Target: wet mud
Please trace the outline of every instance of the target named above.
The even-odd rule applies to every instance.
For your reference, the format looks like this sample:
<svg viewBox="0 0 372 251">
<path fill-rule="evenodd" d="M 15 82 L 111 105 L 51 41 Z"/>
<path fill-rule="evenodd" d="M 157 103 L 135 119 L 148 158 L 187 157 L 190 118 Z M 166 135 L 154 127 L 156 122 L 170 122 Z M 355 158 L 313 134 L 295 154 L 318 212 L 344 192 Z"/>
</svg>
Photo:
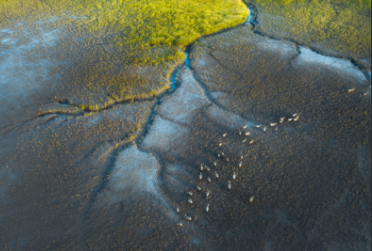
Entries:
<svg viewBox="0 0 372 251">
<path fill-rule="evenodd" d="M 23 61 L 29 56 L 18 46 L 4 50 L 0 56 L 9 64 L 1 66 L 0 88 L 6 93 L 0 119 L 0 167 L 1 215 L 0 248 L 7 250 L 260 250 L 365 250 L 371 249 L 371 198 L 371 110 L 370 78 L 350 60 L 321 54 L 300 44 L 256 34 L 250 22 L 235 28 L 200 38 L 186 49 L 186 61 L 177 67 L 172 63 L 149 67 L 118 63 L 114 58 L 120 53 L 103 44 L 109 59 L 103 60 L 93 46 L 78 42 L 64 62 L 47 62 L 51 48 L 44 45 L 31 54 L 41 56 L 37 63 Z M 133 84 L 128 92 L 119 84 L 124 78 Z M 16 76 L 12 73 L 21 67 L 29 67 L 29 72 Z M 39 86 L 38 76 L 51 76 Z M 160 86 L 167 86 L 160 94 L 152 90 Z M 54 42 L 62 49 L 64 37 Z M 27 87 L 23 79 L 34 78 Z M 99 81 L 110 83 L 102 89 Z M 83 61 L 91 56 L 89 65 Z M 64 51 L 56 50 L 62 56 Z"/>
<path fill-rule="evenodd" d="M 369 88 L 369 81 L 349 62 L 341 61 L 328 67 L 318 67 L 324 61 L 313 64 L 305 52 L 302 60 L 295 45 L 279 42 L 275 48 L 264 45 L 276 42 L 266 38 L 258 37 L 244 27 L 200 41 L 190 49 L 190 68 L 185 66 L 178 73 L 179 86 L 173 94 L 162 99 L 152 124 L 144 139 L 138 142 L 138 149 L 156 158 L 158 168 L 155 189 L 151 191 L 141 191 L 140 184 L 136 197 L 127 194 L 120 205 L 110 206 L 105 200 L 118 194 L 114 189 L 100 199 L 92 210 L 90 231 L 87 237 L 87 245 L 105 247 L 100 228 L 110 233 L 108 246 L 113 249 L 129 247 L 155 247 L 160 249 L 193 250 L 197 249 L 226 250 L 264 249 L 269 250 L 326 250 L 330 248 L 340 248 L 340 242 L 346 250 L 366 249 L 370 246 L 369 225 L 370 171 L 365 168 L 370 162 L 370 97 L 361 94 Z M 125 219 L 134 222 L 140 222 L 136 235 L 126 234 L 129 229 Z M 352 92 L 348 92 L 351 82 L 356 89 Z M 269 72 L 263 65 L 269 62 L 271 67 Z M 225 98 L 223 102 L 218 99 L 222 94 Z M 239 62 L 236 67 L 228 62 Z M 145 202 L 142 198 L 152 198 Z"/>
</svg>

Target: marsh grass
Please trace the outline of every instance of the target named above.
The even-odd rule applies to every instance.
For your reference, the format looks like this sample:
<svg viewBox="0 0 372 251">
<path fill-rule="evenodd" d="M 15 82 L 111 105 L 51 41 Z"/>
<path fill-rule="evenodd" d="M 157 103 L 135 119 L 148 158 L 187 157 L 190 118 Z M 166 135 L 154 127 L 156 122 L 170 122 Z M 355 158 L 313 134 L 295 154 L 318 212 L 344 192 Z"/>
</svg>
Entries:
<svg viewBox="0 0 372 251">
<path fill-rule="evenodd" d="M 343 56 L 352 57 L 370 57 L 371 35 L 371 1 L 367 0 L 280 0 L 276 1 L 268 0 L 244 0 L 248 3 L 251 2 L 260 7 L 262 12 L 266 12 L 276 17 L 281 17 L 285 19 L 277 19 L 269 20 L 259 28 L 268 33 L 283 33 L 287 39 L 293 39 L 300 42 L 305 45 L 315 44 L 327 47 L 339 53 Z"/>
<path fill-rule="evenodd" d="M 110 34 L 109 42 L 117 46 L 130 46 L 144 49 L 158 45 L 167 46 L 175 45 L 179 48 L 184 47 L 201 36 L 212 33 L 225 28 L 232 27 L 245 21 L 249 13 L 242 0 L 217 0 L 213 1 L 207 0 L 202 1 L 194 0 L 163 0 L 159 1 L 139 0 L 104 0 L 56 1 L 48 0 L 44 1 L 36 0 L 0 0 L 0 29 L 16 23 L 28 24 L 57 18 L 60 24 L 73 22 L 72 31 L 81 34 Z M 170 50 L 169 52 L 138 59 L 138 63 L 147 64 L 153 64 L 160 61 L 178 60 L 184 57 L 180 50 Z"/>
<path fill-rule="evenodd" d="M 371 10 L 371 1 L 367 0 L 331 0 L 327 1 L 317 0 L 274 0 L 276 1 L 270 0 L 256 0 L 255 2 L 261 5 L 274 4 L 281 6 L 289 5 L 299 3 L 305 3 L 315 5 L 320 5 L 324 4 L 328 2 L 334 5 L 342 5 L 346 7 L 349 7 L 354 8 L 360 10 Z"/>
<path fill-rule="evenodd" d="M 63 98 L 67 98 L 75 105 L 84 110 L 96 111 L 121 101 L 153 97 L 161 94 L 170 89 L 170 78 L 175 66 L 184 62 L 185 58 L 184 50 L 187 45 L 204 35 L 245 22 L 249 12 L 242 0 L 161 0 L 157 1 L 143 0 L 79 0 L 75 1 L 65 0 L 0 0 L 0 29 L 23 30 L 33 33 L 16 32 L 8 37 L 21 38 L 19 44 L 29 44 L 28 37 L 40 37 L 41 31 L 50 31 L 59 30 L 55 47 L 38 46 L 28 54 L 32 61 L 42 58 L 53 58 L 57 62 L 61 62 L 60 66 L 56 66 L 54 72 L 63 74 L 56 84 L 59 88 L 56 92 L 65 93 Z M 64 92 L 69 89 L 69 93 Z"/>
</svg>

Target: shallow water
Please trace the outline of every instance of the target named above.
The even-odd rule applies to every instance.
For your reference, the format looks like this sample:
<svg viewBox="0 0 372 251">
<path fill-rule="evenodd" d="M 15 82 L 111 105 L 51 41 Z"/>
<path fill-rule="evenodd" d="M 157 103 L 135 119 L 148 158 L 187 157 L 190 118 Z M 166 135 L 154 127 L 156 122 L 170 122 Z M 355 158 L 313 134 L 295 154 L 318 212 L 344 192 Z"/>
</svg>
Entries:
<svg viewBox="0 0 372 251">
<path fill-rule="evenodd" d="M 248 16 L 247 22 L 245 23 L 250 24 L 251 24 L 252 13 L 250 9 L 247 7 L 248 10 L 250 14 Z"/>
<path fill-rule="evenodd" d="M 185 60 L 185 65 L 188 67 L 190 67 L 189 53 L 187 52 L 185 52 L 186 59 Z"/>
</svg>

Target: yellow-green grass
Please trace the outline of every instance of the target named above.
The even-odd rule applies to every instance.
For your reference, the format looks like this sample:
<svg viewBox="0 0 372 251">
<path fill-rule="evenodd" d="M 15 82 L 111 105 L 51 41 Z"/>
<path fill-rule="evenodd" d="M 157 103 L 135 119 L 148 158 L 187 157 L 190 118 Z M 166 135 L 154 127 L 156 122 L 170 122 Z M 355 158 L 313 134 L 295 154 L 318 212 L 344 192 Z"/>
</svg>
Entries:
<svg viewBox="0 0 372 251">
<path fill-rule="evenodd" d="M 0 28 L 9 26 L 13 23 L 23 22 L 27 25 L 36 21 L 47 20 L 54 18 L 62 18 L 57 22 L 73 22 L 73 32 L 93 34 L 95 32 L 104 30 L 106 34 L 112 34 L 109 41 L 118 46 L 134 46 L 138 48 L 142 48 L 157 45 L 175 45 L 183 47 L 203 35 L 209 34 L 225 28 L 232 27 L 245 21 L 249 13 L 244 3 L 240 0 L 162 0 L 158 1 L 142 0 L 89 0 L 71 1 L 63 0 L 59 1 L 51 0 L 0 0 Z M 173 55 L 168 55 L 164 58 L 180 57 L 180 52 L 174 52 Z M 150 63 L 156 61 L 150 59 Z"/>
<path fill-rule="evenodd" d="M 28 43 L 29 37 L 41 37 L 40 29 L 47 31 L 52 31 L 58 29 L 58 39 L 55 46 L 49 47 L 38 46 L 28 54 L 31 61 L 52 58 L 57 63 L 53 66 L 55 74 L 61 74 L 57 81 L 56 96 L 62 99 L 68 98 L 70 103 L 85 109 L 96 111 L 102 108 L 124 100 L 142 99 L 156 96 L 170 89 L 170 76 L 176 66 L 184 61 L 185 57 L 184 51 L 186 46 L 203 35 L 210 34 L 225 28 L 233 27 L 246 21 L 249 12 L 242 0 L 103 0 L 0 0 L 0 29 L 9 28 L 17 31 L 12 36 L 18 40 L 19 45 Z M 23 30 L 32 33 L 24 33 Z"/>
<path fill-rule="evenodd" d="M 266 22 L 262 20 L 262 25 L 258 28 L 266 33 L 279 33 L 287 38 L 294 39 L 306 45 L 315 45 L 324 46 L 344 56 L 353 57 L 369 57 L 370 53 L 371 39 L 371 0 L 365 0 L 279 0 L 275 1 L 267 0 L 244 0 L 247 2 L 251 2 L 258 6 L 261 12 L 257 15 L 269 14 L 279 18 L 268 17 Z"/>
<path fill-rule="evenodd" d="M 371 10 L 371 1 L 369 0 L 334 0 L 330 1 L 312 0 L 311 1 L 305 0 L 255 0 L 255 2 L 261 5 L 273 4 L 282 5 L 280 6 L 287 5 L 298 3 L 305 3 L 303 2 L 310 4 L 321 5 L 326 3 L 330 3 L 334 5 L 340 5 L 347 6 L 353 8 L 355 8 L 361 10 Z"/>
</svg>

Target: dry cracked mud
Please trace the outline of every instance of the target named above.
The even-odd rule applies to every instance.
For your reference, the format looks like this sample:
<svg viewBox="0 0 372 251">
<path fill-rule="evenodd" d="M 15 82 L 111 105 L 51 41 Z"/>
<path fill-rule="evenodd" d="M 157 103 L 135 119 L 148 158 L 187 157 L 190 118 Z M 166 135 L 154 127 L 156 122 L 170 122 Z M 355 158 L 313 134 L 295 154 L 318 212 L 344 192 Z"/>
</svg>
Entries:
<svg viewBox="0 0 372 251">
<path fill-rule="evenodd" d="M 0 101 L 0 192 L 0 246 L 2 250 L 365 250 L 371 249 L 371 85 L 370 72 L 345 56 L 331 57 L 296 42 L 259 34 L 250 23 L 197 39 L 188 47 L 186 63 L 178 66 L 168 63 L 148 68 L 114 63 L 119 51 L 104 44 L 90 46 L 84 39 L 66 42 L 70 37 L 58 37 L 58 31 L 39 31 L 26 36 L 20 26 L 0 31 Z M 112 75 L 138 83 L 127 98 L 114 94 L 125 91 L 114 85 L 105 90 L 100 89 L 99 81 L 110 81 Z M 144 87 L 150 91 L 160 85 L 174 88 L 160 93 L 140 96 Z M 111 65 L 108 72 L 99 72 L 100 64 Z M 92 101 L 100 105 L 96 107 L 82 106 Z M 64 44 L 75 44 L 65 54 Z M 45 38 L 36 41 L 41 32 Z"/>
</svg>

